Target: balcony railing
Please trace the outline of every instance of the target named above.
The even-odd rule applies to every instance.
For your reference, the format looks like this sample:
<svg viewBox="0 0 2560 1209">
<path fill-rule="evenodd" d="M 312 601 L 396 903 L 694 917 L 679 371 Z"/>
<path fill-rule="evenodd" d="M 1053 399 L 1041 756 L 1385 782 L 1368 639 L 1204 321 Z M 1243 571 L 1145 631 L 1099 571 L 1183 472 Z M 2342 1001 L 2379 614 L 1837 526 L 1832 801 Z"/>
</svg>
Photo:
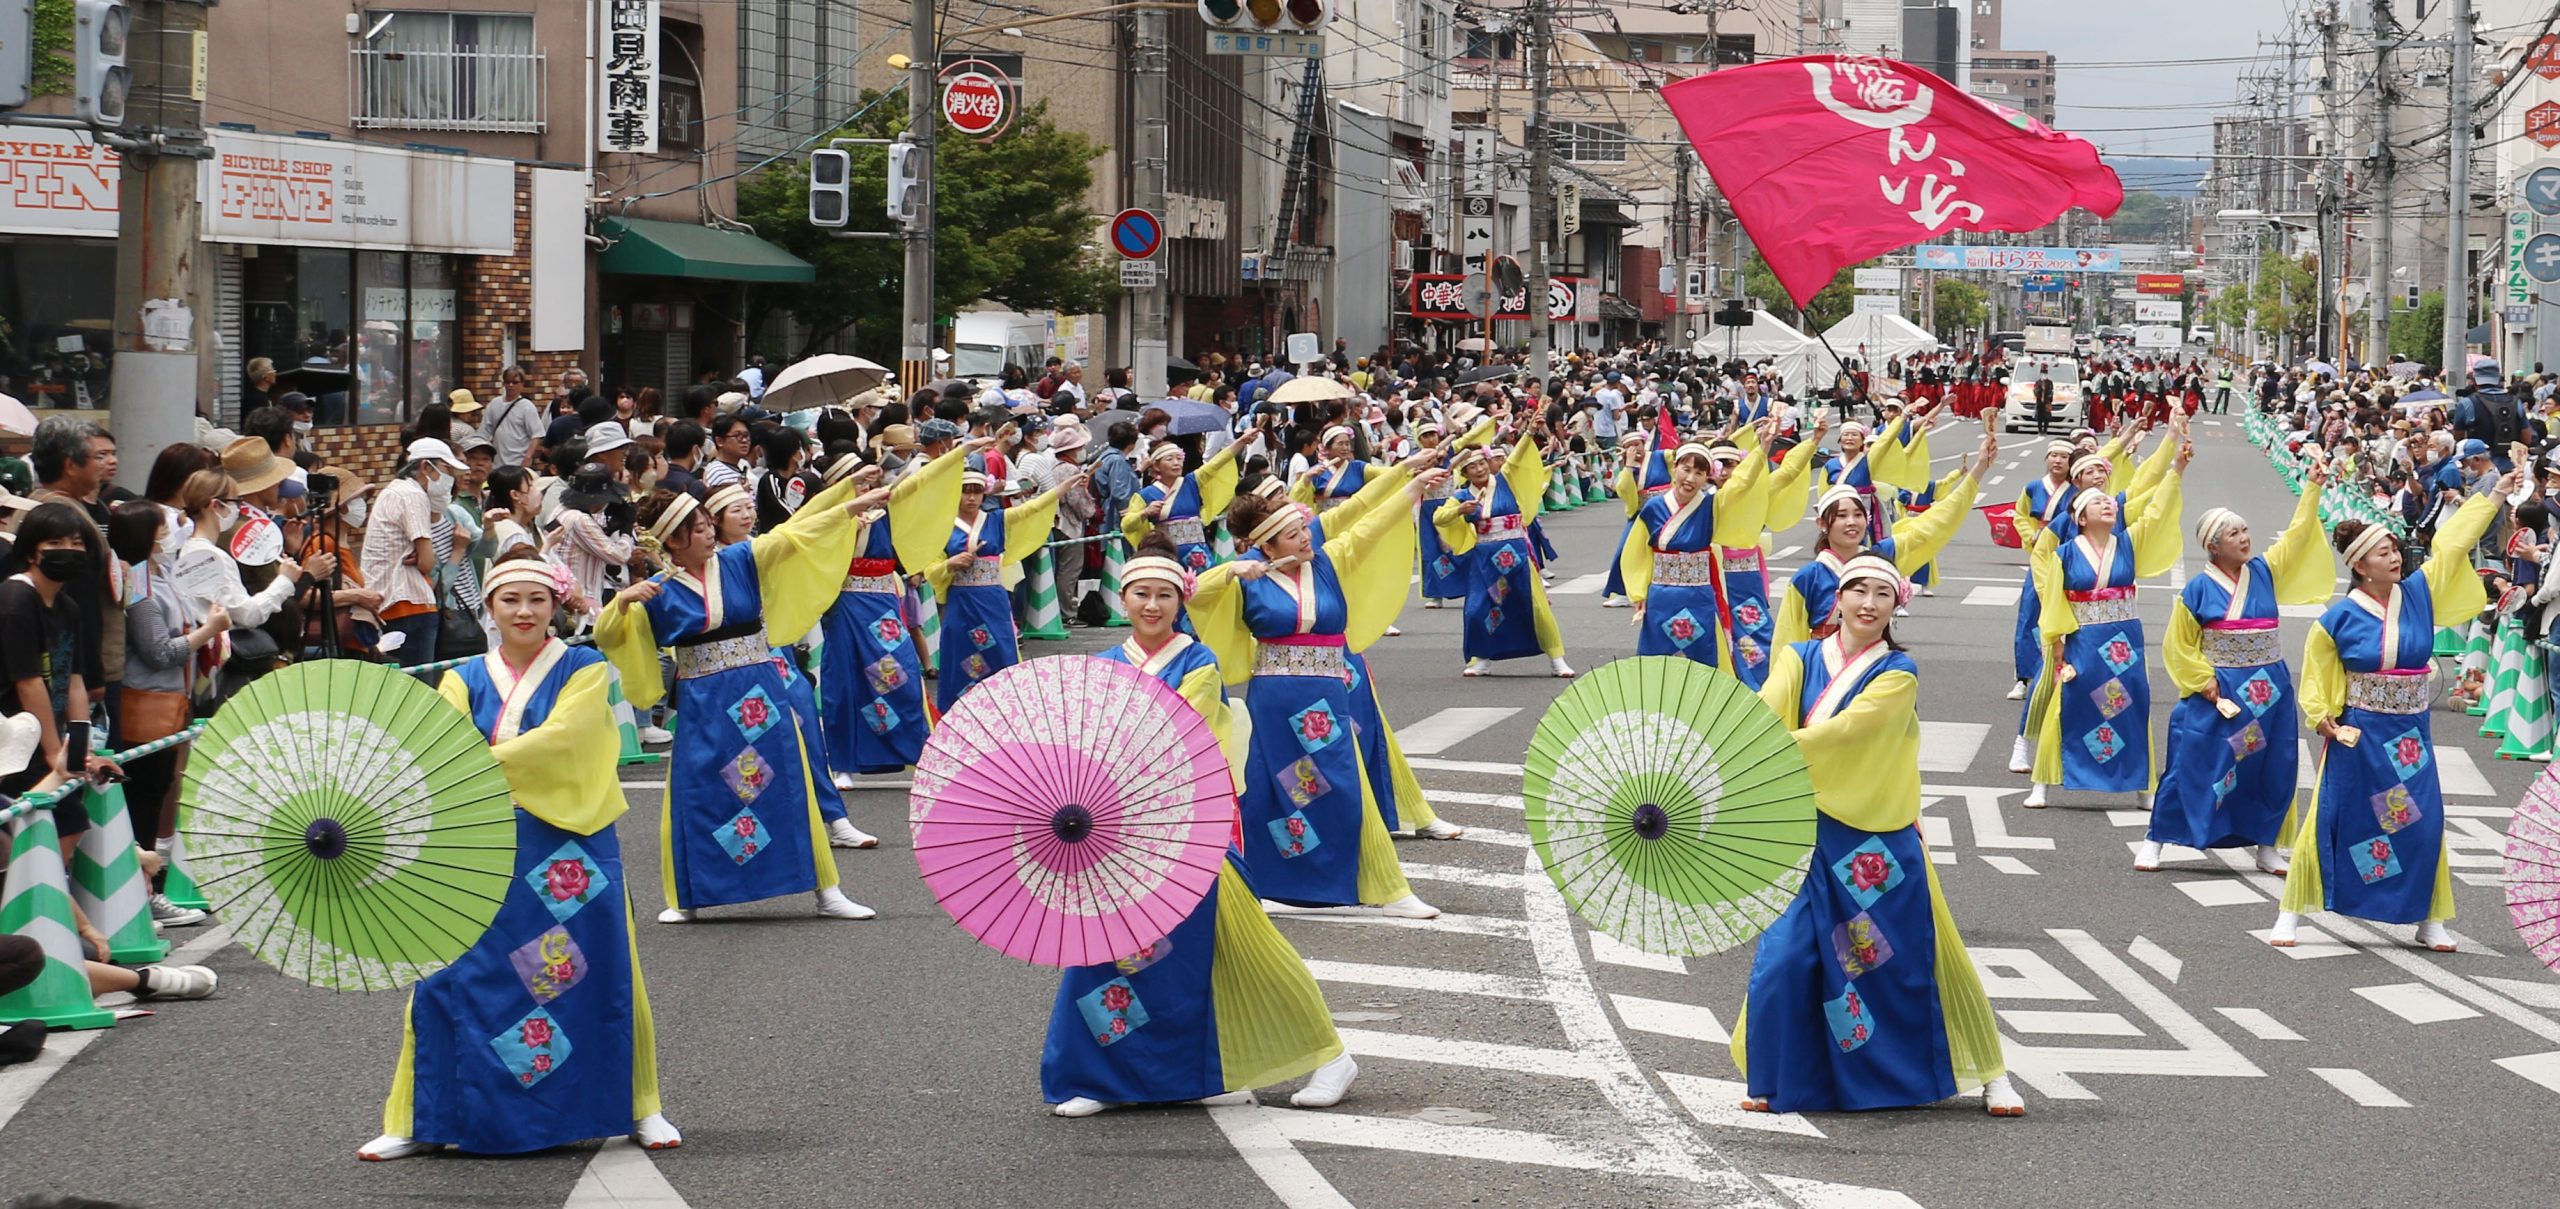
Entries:
<svg viewBox="0 0 2560 1209">
<path fill-rule="evenodd" d="M 544 56 L 543 52 L 429 51 L 358 48 L 350 50 L 350 124 L 357 128 L 532 133 L 544 130 Z"/>
</svg>

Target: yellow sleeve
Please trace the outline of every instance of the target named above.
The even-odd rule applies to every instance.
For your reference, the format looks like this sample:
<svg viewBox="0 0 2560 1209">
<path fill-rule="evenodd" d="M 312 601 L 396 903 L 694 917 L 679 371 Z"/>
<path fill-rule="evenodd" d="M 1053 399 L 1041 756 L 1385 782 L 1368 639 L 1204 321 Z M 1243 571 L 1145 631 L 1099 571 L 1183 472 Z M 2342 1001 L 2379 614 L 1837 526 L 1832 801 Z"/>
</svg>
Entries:
<svg viewBox="0 0 2560 1209">
<path fill-rule="evenodd" d="M 1199 575 L 1193 596 L 1184 605 L 1198 639 L 1209 646 L 1228 685 L 1241 685 L 1250 679 L 1258 645 L 1243 617 L 1243 591 L 1231 564 L 1220 564 Z"/>
<path fill-rule="evenodd" d="M 1763 527 L 1772 534 L 1783 533 L 1805 518 L 1810 500 L 1810 468 L 1817 449 L 1814 442 L 1801 441 L 1791 449 L 1770 479 L 1764 499 Z"/>
<path fill-rule="evenodd" d="M 1336 504 L 1324 517 L 1324 527 L 1328 533 L 1337 530 L 1347 531 L 1357 526 L 1374 509 L 1393 501 L 1410 502 L 1401 494 L 1414 476 L 1398 464 L 1381 468 L 1374 464 L 1365 476 L 1362 488 L 1355 495 Z"/>
<path fill-rule="evenodd" d="M 1512 489 L 1524 525 L 1535 521 L 1541 512 L 1551 473 L 1537 444 L 1524 432 L 1515 444 L 1500 473 Z"/>
<path fill-rule="evenodd" d="M 618 597 L 600 614 L 595 633 L 597 647 L 612 661 L 620 675 L 626 700 L 636 709 L 648 709 L 664 698 L 668 689 L 663 680 L 652 623 L 645 609 L 624 597 Z M 653 579 L 664 590 L 664 576 Z"/>
<path fill-rule="evenodd" d="M 2179 441 L 2164 439 L 2154 452 L 2140 461 L 2123 487 L 2129 506 L 2136 506 L 2162 481 L 2173 462 Z"/>
<path fill-rule="evenodd" d="M 2013 520 L 2023 547 L 2032 549 L 2044 531 L 2044 524 L 2034 508 L 2028 493 L 2022 490 L 2013 507 Z"/>
<path fill-rule="evenodd" d="M 1780 648 L 1809 639 L 1811 624 L 1805 599 L 1791 579 L 1782 587 L 1773 640 Z"/>
<path fill-rule="evenodd" d="M 1453 493 L 1433 514 L 1432 522 L 1446 552 L 1453 556 L 1465 555 L 1474 549 L 1477 535 L 1473 524 L 1464 511 L 1464 502 Z"/>
<path fill-rule="evenodd" d="M 1150 505 L 1142 490 L 1133 492 L 1119 524 L 1121 534 L 1133 550 L 1154 526 L 1147 512 Z M 1204 509 L 1204 517 L 1213 517 L 1217 514 Z"/>
<path fill-rule="evenodd" d="M 1870 832 L 1889 832 L 1915 825 L 1921 801 L 1916 676 L 1904 671 L 1888 671 L 1875 676 L 1849 705 L 1825 720 L 1792 732 L 1813 778 L 1817 810 L 1849 825 Z"/>
<path fill-rule="evenodd" d="M 2136 440 L 2133 431 L 2129 429 L 2103 444 L 2098 453 L 2109 462 L 2111 467 L 2111 481 L 2129 479 L 2133 467 L 2131 446 Z"/>
<path fill-rule="evenodd" d="M 1909 445 L 1904 444 L 1900 435 L 1909 423 L 1905 417 L 1899 416 L 1882 426 L 1871 442 L 1869 455 L 1871 478 L 1879 487 L 1905 488 L 1917 491 L 1929 482 L 1931 467 L 1925 433 L 1915 437 Z"/>
<path fill-rule="evenodd" d="M 2325 627 L 2314 625 L 2307 639 L 2297 685 L 2299 707 L 2306 727 L 2316 728 L 2320 723 L 2335 719 L 2344 709 L 2346 694 L 2346 673 L 2332 637 Z"/>
<path fill-rule="evenodd" d="M 467 717 L 471 716 L 468 686 L 456 671 L 448 669 L 439 679 L 436 687 L 439 694 L 446 702 Z"/>
<path fill-rule="evenodd" d="M 2319 517 L 2322 487 L 2307 482 L 2289 524 L 2264 555 L 2280 603 L 2298 605 L 2324 602 L 2333 589 L 2333 565 L 2326 548 Z"/>
<path fill-rule="evenodd" d="M 605 664 L 593 664 L 574 672 L 560 691 L 543 723 L 491 748 L 520 806 L 545 822 L 580 835 L 592 834 L 608 826 L 628 808 L 618 781 L 620 743 L 608 699 L 609 671 Z"/>
<path fill-rule="evenodd" d="M 1948 484 L 1940 500 L 1924 513 L 1906 516 L 1892 526 L 1896 567 L 1907 576 L 1932 562 L 1957 534 L 1970 511 L 1977 487 L 1970 475 L 1959 472 Z"/>
<path fill-rule="evenodd" d="M 1448 446 L 1454 452 L 1462 449 L 1491 446 L 1498 432 L 1498 424 L 1489 416 L 1481 419 L 1465 433 L 1454 439 Z"/>
<path fill-rule="evenodd" d="M 1045 545 L 1054 527 L 1064 484 L 1003 512 L 1006 527 L 1003 566 L 1018 565 Z"/>
<path fill-rule="evenodd" d="M 1218 739 L 1240 791 L 1246 752 L 1240 743 L 1226 702 L 1221 670 L 1216 667 L 1201 667 L 1186 676 L 1179 688 L 1179 693 L 1208 724 Z"/>
<path fill-rule="evenodd" d="M 1781 644 L 1775 649 L 1764 683 L 1757 693 L 1762 701 L 1792 730 L 1792 725 L 1798 717 L 1803 671 L 1802 659 L 1791 644 Z"/>
<path fill-rule="evenodd" d="M 2173 604 L 2168 632 L 2162 645 L 2164 662 L 2180 696 L 2196 695 L 2215 683 L 2214 668 L 2204 658 L 2201 648 L 2202 626 L 2181 597 Z"/>
<path fill-rule="evenodd" d="M 2150 489 L 2135 514 L 2126 518 L 2126 537 L 2133 542 L 2137 577 L 2161 576 L 2178 563 L 2183 544 L 2184 532 L 2182 521 L 2182 474 L 2173 470 Z M 2136 508 L 2129 499 L 2127 508 Z"/>
<path fill-rule="evenodd" d="M 1333 562 L 1347 605 L 1346 641 L 1351 651 L 1365 651 L 1395 620 L 1411 595 L 1411 577 L 1419 549 L 1418 532 L 1403 509 L 1373 506 L 1353 527 L 1328 532 L 1322 552 Z"/>
<path fill-rule="evenodd" d="M 2077 633 L 2077 622 L 2066 595 L 2065 576 L 2057 543 L 2049 533 L 2034 546 L 2030 556 L 2030 566 L 2040 606 L 2039 635 L 2048 648 L 2068 634 Z"/>
<path fill-rule="evenodd" d="M 1213 520 L 1222 515 L 1233 499 L 1240 481 L 1239 456 L 1244 444 L 1239 441 L 1231 441 L 1202 465 L 1192 476 L 1200 499 L 1202 516 L 1206 520 Z"/>
<path fill-rule="evenodd" d="M 839 598 L 860 531 L 846 511 L 846 504 L 861 492 L 850 478 L 815 496 L 781 526 L 752 540 L 751 550 L 756 569 L 767 637 L 778 645 L 798 642 Z"/>
<path fill-rule="evenodd" d="M 1756 545 L 1765 515 L 1765 503 L 1767 459 L 1755 449 L 1746 448 L 1743 462 L 1722 487 L 1716 491 L 1707 506 L 1713 509 L 1712 541 L 1721 546 Z"/>
<path fill-rule="evenodd" d="M 1633 520 L 1641 508 L 1643 497 L 1634 472 L 1623 468 L 1618 471 L 1613 483 L 1614 491 L 1622 506 L 1628 519 Z"/>
<path fill-rule="evenodd" d="M 1639 516 L 1627 529 L 1617 558 L 1623 586 L 1630 600 L 1637 605 L 1642 605 L 1648 597 L 1654 564 L 1652 534 Z"/>
<path fill-rule="evenodd" d="M 2491 494 L 2475 495 L 2437 529 L 2431 554 L 2423 569 L 2433 602 L 2435 627 L 2443 628 L 2469 621 L 2487 607 L 2486 589 L 2472 567 L 2471 552 L 2494 520 L 2503 501 Z"/>
<path fill-rule="evenodd" d="M 912 571 L 940 562 L 959 506 L 965 457 L 956 447 L 892 485 L 889 510 L 892 542 L 903 567 Z"/>
</svg>

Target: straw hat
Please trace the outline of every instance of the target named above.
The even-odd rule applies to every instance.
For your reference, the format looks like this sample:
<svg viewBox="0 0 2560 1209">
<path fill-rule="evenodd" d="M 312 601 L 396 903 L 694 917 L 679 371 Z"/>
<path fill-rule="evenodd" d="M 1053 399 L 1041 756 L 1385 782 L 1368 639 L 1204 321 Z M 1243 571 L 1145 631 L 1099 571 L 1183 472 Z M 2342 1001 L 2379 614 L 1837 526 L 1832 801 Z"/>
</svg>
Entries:
<svg viewBox="0 0 2560 1209">
<path fill-rule="evenodd" d="M 291 463 L 277 456 L 265 440 L 257 437 L 240 437 L 225 445 L 220 453 L 223 470 L 234 481 L 236 493 L 243 496 L 255 494 L 274 486 L 289 477 L 293 469 Z"/>
</svg>

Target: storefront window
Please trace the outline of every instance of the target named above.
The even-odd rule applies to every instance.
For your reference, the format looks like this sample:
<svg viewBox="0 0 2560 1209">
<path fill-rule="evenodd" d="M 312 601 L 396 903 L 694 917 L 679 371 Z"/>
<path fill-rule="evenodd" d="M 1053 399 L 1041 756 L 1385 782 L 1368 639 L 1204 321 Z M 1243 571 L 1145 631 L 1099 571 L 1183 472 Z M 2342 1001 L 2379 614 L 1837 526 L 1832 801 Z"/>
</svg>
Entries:
<svg viewBox="0 0 2560 1209">
<path fill-rule="evenodd" d="M 322 379 L 301 386 L 316 397 L 315 422 L 325 426 L 402 423 L 430 402 L 441 401 L 453 385 L 457 313 L 454 258 L 441 254 L 267 247 L 244 265 L 244 358 L 269 357 L 280 369 L 333 370 L 352 378 Z"/>
<path fill-rule="evenodd" d="M 405 393 L 403 337 L 407 310 L 406 266 L 402 252 L 358 252 L 357 261 L 363 283 L 358 372 L 359 402 L 354 421 L 359 424 L 396 423 L 402 419 L 401 403 Z"/>
<path fill-rule="evenodd" d="M 408 372 L 413 409 L 442 402 L 457 384 L 455 371 L 458 310 L 454 258 L 438 253 L 410 254 Z"/>
<path fill-rule="evenodd" d="M 116 254 L 111 240 L 35 238 L 0 240 L 0 390 L 37 409 L 106 407 Z"/>
</svg>

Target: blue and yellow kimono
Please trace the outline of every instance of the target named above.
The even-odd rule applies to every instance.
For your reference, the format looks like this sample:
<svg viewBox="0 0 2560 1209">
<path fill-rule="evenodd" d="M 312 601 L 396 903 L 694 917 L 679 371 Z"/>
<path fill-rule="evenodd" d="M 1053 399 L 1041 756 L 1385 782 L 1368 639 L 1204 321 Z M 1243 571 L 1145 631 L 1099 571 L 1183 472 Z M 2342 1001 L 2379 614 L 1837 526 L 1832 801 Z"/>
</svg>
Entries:
<svg viewBox="0 0 2560 1209">
<path fill-rule="evenodd" d="M 1525 527 L 1540 515 L 1550 472 L 1534 442 L 1524 437 L 1516 442 L 1499 472 L 1488 482 L 1485 500 L 1472 520 L 1464 513 L 1463 504 L 1478 499 L 1474 488 L 1462 487 L 1435 513 L 1434 521 L 1448 550 L 1461 559 L 1469 583 L 1461 648 L 1465 658 L 1495 661 L 1539 655 L 1560 656 L 1564 645 L 1532 555 Z"/>
<path fill-rule="evenodd" d="M 2330 595 L 2332 570 L 2319 521 L 2320 486 L 2307 483 L 2289 525 L 2265 553 L 2247 561 L 2235 581 L 2210 563 L 2181 590 L 2163 645 L 2164 663 L 2180 697 L 2169 719 L 2164 759 L 2146 838 L 2198 849 L 2277 844 L 2294 802 L 2298 777 L 2297 724 L 2293 706 L 2294 680 L 2278 645 L 2279 604 L 2315 604 Z M 2209 686 L 2240 711 L 2227 716 L 2201 693 Z"/>
<path fill-rule="evenodd" d="M 938 561 L 926 573 L 940 600 L 940 648 L 936 709 L 945 713 L 970 687 L 1019 661 L 1018 638 L 1007 577 L 1019 580 L 1018 565 L 1045 542 L 1054 525 L 1060 495 L 1055 488 L 1025 503 L 1009 507 L 988 505 L 974 518 L 954 519 L 942 550 L 945 558 L 970 551 L 976 558 L 966 569 L 954 570 Z"/>
<path fill-rule="evenodd" d="M 1439 821 L 1384 714 L 1364 653 L 1350 649 L 1345 655 L 1353 723 L 1364 771 L 1388 831 L 1401 832 L 1430 826 Z M 1322 516 L 1308 518 L 1311 538 L 1321 546 L 1328 528 L 1348 531 L 1373 507 L 1402 505 L 1405 476 L 1391 481 L 1382 475 L 1371 479 L 1369 488 Z M 1489 423 L 1480 429 L 1490 436 Z M 1385 622 L 1391 624 L 1396 616 L 1389 614 Z"/>
<path fill-rule="evenodd" d="M 1167 937 L 1127 960 L 1067 969 L 1061 980 L 1041 1060 L 1042 1096 L 1052 1104 L 1083 1097 L 1108 1103 L 1157 1103 L 1189 1101 L 1302 1077 L 1338 1056 L 1343 1048 L 1319 989 L 1303 960 L 1261 910 L 1238 854 L 1231 852 L 1207 898 Z M 1095 656 L 1134 666 L 1182 694 L 1217 732 L 1233 767 L 1241 762 L 1217 661 L 1208 647 L 1176 633 L 1163 649 L 1149 654 L 1130 640 Z"/>
<path fill-rule="evenodd" d="M 1845 484 L 1864 499 L 1869 520 L 1869 544 L 1881 543 L 1891 532 L 1880 489 L 1928 482 L 1932 465 L 1925 434 L 1908 435 L 1906 418 L 1897 416 L 1868 437 L 1857 456 L 1833 455 L 1822 462 L 1820 480 L 1814 485 L 1817 492 Z"/>
<path fill-rule="evenodd" d="M 1893 524 L 1891 534 L 1871 546 L 1875 553 L 1893 560 L 1905 577 L 1934 559 L 1956 534 L 1976 495 L 1976 483 L 1960 468 L 1939 487 L 1947 502 L 1921 515 L 1902 518 Z M 1811 638 L 1826 637 L 1836 628 L 1835 612 L 1840 571 L 1845 562 L 1825 544 L 1792 577 L 1781 595 L 1774 635 L 1781 646 L 1790 646 Z"/>
<path fill-rule="evenodd" d="M 2029 482 L 2020 495 L 2013 510 L 2013 521 L 2023 549 L 2032 550 L 2041 534 L 2063 515 L 2074 489 L 2068 478 L 2059 485 L 2041 477 Z M 2043 651 L 2038 629 L 2041 612 L 2031 567 L 2022 573 L 2013 632 L 2013 662 L 2016 679 L 2033 682 L 2041 674 Z M 2026 726 L 2026 708 L 2022 705 L 2021 734 Z"/>
<path fill-rule="evenodd" d="M 1613 482 L 1614 492 L 1625 511 L 1627 519 L 1619 547 L 1622 551 L 1636 529 L 1639 512 L 1647 501 L 1670 489 L 1671 483 L 1669 459 L 1673 447 L 1664 445 L 1659 432 L 1651 441 L 1641 467 L 1641 474 L 1629 469 L 1620 469 Z M 1604 596 L 1629 596 L 1623 570 L 1618 559 L 1611 559 L 1607 568 L 1603 589 Z"/>
<path fill-rule="evenodd" d="M 1417 510 L 1421 595 L 1432 600 L 1464 599 L 1467 589 L 1463 558 L 1452 554 L 1446 549 L 1435 523 L 1437 510 L 1450 498 L 1451 489 L 1445 480 L 1420 498 Z M 1489 418 L 1478 421 L 1467 433 L 1452 434 L 1442 447 L 1451 457 L 1465 449 L 1489 443 L 1496 433 L 1497 424 Z M 1614 584 L 1614 567 L 1610 573 Z"/>
<path fill-rule="evenodd" d="M 2040 632 L 2047 645 L 2061 644 L 2061 664 L 2071 667 L 2073 678 L 2064 682 L 2056 668 L 2045 673 L 2046 687 L 2036 695 L 2034 781 L 2065 788 L 2117 792 L 2148 792 L 2154 787 L 2156 771 L 2149 720 L 2147 645 L 2135 599 L 2142 566 L 2154 564 L 2164 546 L 2173 562 L 2180 536 L 2181 482 L 2175 471 L 2137 506 L 2142 511 L 2098 542 L 2082 531 L 2063 541 L 2041 540 L 2032 561 L 2041 609 Z"/>
<path fill-rule="evenodd" d="M 521 1153 L 625 1134 L 660 1109 L 654 1031 L 635 946 L 615 821 L 627 808 L 616 774 L 620 745 L 607 699 L 609 675 L 604 655 L 553 639 L 520 678 L 496 651 L 445 672 L 438 691 L 484 734 L 516 800 L 516 875 L 486 931 L 459 960 L 415 984 L 406 1013 L 401 1053 L 383 1115 L 383 1133 L 485 1154 Z"/>
<path fill-rule="evenodd" d="M 1643 502 L 1615 560 L 1630 597 L 1643 611 L 1636 654 L 1683 656 L 1712 667 L 1735 667 L 1745 658 L 1734 633 L 1741 619 L 1733 616 L 1718 564 L 1722 549 L 1747 546 L 1754 556 L 1764 507 L 1757 501 L 1768 463 L 1746 448 L 1744 460 L 1721 487 L 1706 489 L 1685 501 L 1676 487 Z M 1765 663 L 1765 648 L 1756 662 Z"/>
<path fill-rule="evenodd" d="M 1244 443 L 1231 442 L 1193 471 L 1178 476 L 1170 487 L 1150 480 L 1133 495 L 1120 521 L 1120 529 L 1131 550 L 1158 524 L 1146 511 L 1153 504 L 1170 501 L 1162 524 L 1177 549 L 1181 563 L 1195 575 L 1208 569 L 1215 557 L 1205 525 L 1222 515 L 1233 498 L 1239 481 L 1237 460 Z"/>
<path fill-rule="evenodd" d="M 2037 550 L 2067 541 L 2078 532 L 2072 509 L 2083 488 L 2068 484 L 2055 491 L 2038 479 L 2021 498 L 2022 505 L 2032 500 L 2040 506 L 2033 517 L 2018 512 L 2019 529 L 2029 562 L 2020 597 L 2020 622 L 2012 641 L 2033 645 L 2033 653 L 2018 656 L 2020 675 L 2034 685 L 2021 709 L 2020 732 L 2032 745 L 2040 739 L 2038 728 L 2056 686 L 2044 665 L 2042 623 L 2044 604 L 2036 589 L 2033 568 Z M 2138 465 L 2130 465 L 2131 451 L 2125 446 L 2129 433 L 2113 439 L 2098 452 L 2111 464 L 2109 485 L 2122 481 L 2127 487 L 2116 494 L 2120 522 L 2141 513 L 2162 483 L 2178 445 L 2168 440 Z M 2165 573 L 2177 561 L 2180 547 L 2173 526 L 2165 526 L 2136 547 L 2137 577 L 2147 578 Z"/>
<path fill-rule="evenodd" d="M 2474 617 L 2486 606 L 2486 591 L 2468 556 L 2493 521 L 2503 501 L 2485 494 L 2474 496 L 2440 526 L 2431 545 L 2433 553 L 2381 602 L 2352 589 L 2320 618 L 2306 643 L 2300 689 L 2303 719 L 2314 727 L 2328 719 L 2361 732 L 2356 745 L 2324 741 L 2316 804 L 2295 833 L 2282 910 L 2299 914 L 2324 909 L 2363 919 L 2399 924 L 2450 920 L 2455 913 L 2444 839 L 2444 810 L 2431 728 L 2433 630 Z"/>
<path fill-rule="evenodd" d="M 1945 901 L 1917 825 L 1921 801 L 1916 663 L 1880 642 L 1852 655 L 1836 637 L 1796 644 L 1779 652 L 1760 698 L 1789 724 L 1813 778 L 1818 816 L 1811 868 L 1793 902 L 1760 941 L 1729 1049 L 1750 1090 L 1775 1112 L 1880 1109 L 1934 1103 L 1990 1081 L 2005 1072 L 1997 1024 Z"/>
<path fill-rule="evenodd" d="M 1244 860 L 1255 889 L 1264 898 L 1311 906 L 1389 903 L 1410 895 L 1352 726 L 1354 716 L 1347 656 L 1378 640 L 1408 597 L 1416 533 L 1400 508 L 1369 508 L 1353 526 L 1326 534 L 1309 561 L 1246 582 L 1221 565 L 1202 576 L 1187 611 L 1232 685 L 1243 685 L 1251 729 L 1241 797 Z M 1384 492 L 1400 491 L 1410 477 L 1400 467 L 1379 471 Z"/>
<path fill-rule="evenodd" d="M 921 655 L 900 569 L 929 566 L 943 557 L 943 541 L 955 518 L 965 457 L 956 448 L 907 475 L 892 487 L 891 507 L 856 519 L 855 551 L 838 595 L 822 619 L 821 722 L 829 765 L 838 770 L 859 773 L 892 772 L 915 763 L 929 734 Z"/>
<path fill-rule="evenodd" d="M 1358 495 L 1368 482 L 1370 466 L 1365 460 L 1349 459 L 1338 465 L 1321 460 L 1316 464 L 1307 480 L 1296 485 L 1292 497 L 1322 514 Z"/>
<path fill-rule="evenodd" d="M 612 659 L 634 709 L 646 709 L 667 695 L 656 651 L 673 647 L 675 708 L 687 719 L 685 736 L 672 750 L 662 812 L 660 853 L 665 895 L 669 906 L 689 910 L 805 893 L 838 884 L 838 871 L 828 852 L 806 751 L 821 738 L 804 732 L 788 700 L 790 671 L 772 653 L 777 641 L 805 635 L 837 597 L 858 533 L 843 509 L 858 492 L 851 479 L 823 491 L 782 526 L 714 552 L 700 580 L 678 569 L 658 576 L 659 594 L 637 608 L 621 599 L 605 609 L 597 628 L 598 647 Z"/>
</svg>

